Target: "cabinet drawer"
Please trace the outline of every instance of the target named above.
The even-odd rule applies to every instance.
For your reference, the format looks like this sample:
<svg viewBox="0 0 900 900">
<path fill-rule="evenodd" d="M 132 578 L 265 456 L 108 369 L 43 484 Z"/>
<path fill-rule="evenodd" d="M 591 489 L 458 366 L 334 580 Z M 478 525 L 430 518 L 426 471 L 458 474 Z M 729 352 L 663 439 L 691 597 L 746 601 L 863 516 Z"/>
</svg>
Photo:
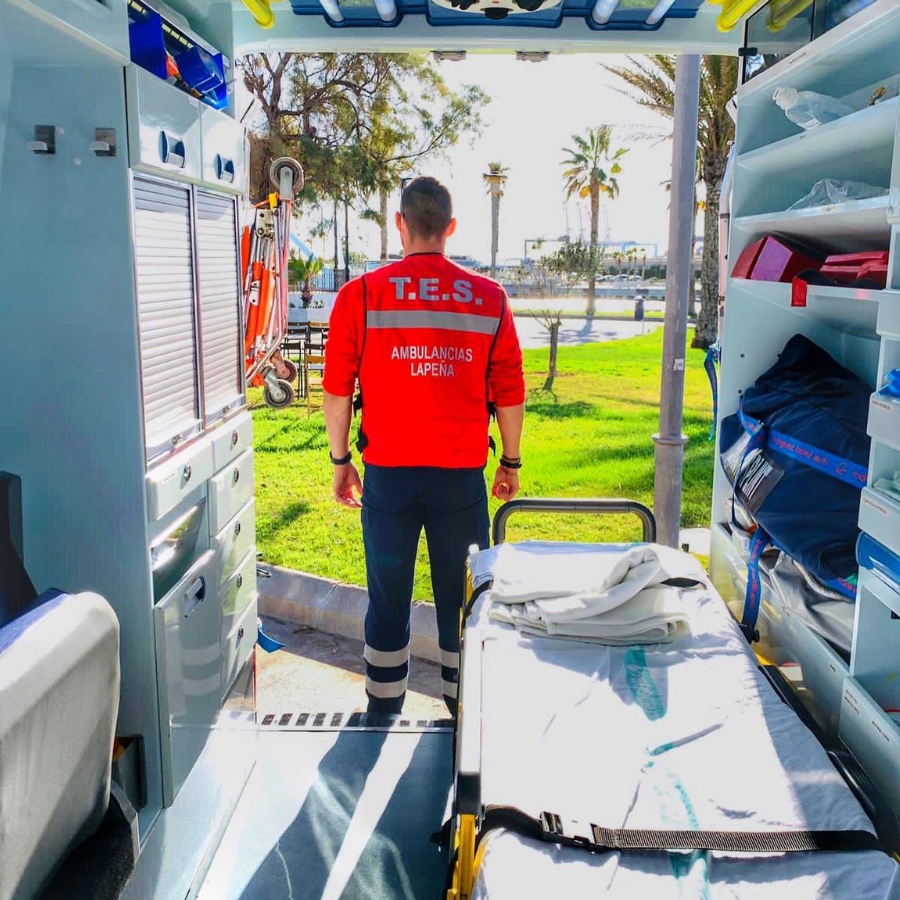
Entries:
<svg viewBox="0 0 900 900">
<path fill-rule="evenodd" d="M 251 500 L 215 537 L 212 542 L 218 558 L 220 574 L 220 583 L 223 584 L 233 576 L 247 554 L 255 545 L 255 501 Z"/>
<path fill-rule="evenodd" d="M 215 430 L 211 435 L 213 446 L 213 459 L 215 471 L 219 471 L 236 459 L 239 455 L 252 446 L 253 430 L 252 415 L 248 412 L 244 412 Z"/>
<path fill-rule="evenodd" d="M 257 594 L 256 563 L 256 551 L 255 546 L 250 550 L 237 569 L 225 583 L 221 590 L 220 597 L 220 602 L 222 609 L 222 639 L 226 640 L 236 622 L 244 612 L 251 601 L 255 599 Z"/>
<path fill-rule="evenodd" d="M 202 750 L 219 709 L 221 700 L 221 614 L 216 589 L 216 564 L 214 551 L 206 552 L 184 577 L 154 609 L 157 661 L 157 678 L 161 717 L 164 792 L 166 805 L 170 805 Z"/>
<path fill-rule="evenodd" d="M 117 56 L 120 65 L 127 63 L 130 57 L 127 4 L 118 0 L 21 0 L 18 5 L 42 19 L 63 28 L 67 32 L 66 36 L 46 34 L 45 40 L 48 47 L 53 43 L 73 40 L 72 31 L 77 32 L 81 38 L 87 38 L 100 44 Z"/>
<path fill-rule="evenodd" d="M 202 138 L 202 181 L 219 190 L 239 194 L 243 193 L 245 177 L 244 150 L 244 129 L 242 125 L 226 114 L 212 108 L 205 104 L 201 104 L 200 115 Z"/>
<path fill-rule="evenodd" d="M 208 440 L 204 439 L 148 473 L 147 478 L 148 514 L 151 521 L 156 521 L 176 506 L 185 497 L 200 486 L 214 472 L 212 446 Z"/>
<path fill-rule="evenodd" d="M 201 148 L 200 101 L 184 93 L 141 68 L 131 64 L 126 70 L 126 84 L 128 107 L 129 149 L 133 168 L 187 181 L 199 181 L 201 173 Z"/>
<path fill-rule="evenodd" d="M 845 679 L 840 720 L 840 736 L 861 764 L 889 804 L 895 808 L 900 806 L 900 782 L 897 778 L 897 772 L 900 767 L 900 726 L 879 707 L 853 676 Z"/>
<path fill-rule="evenodd" d="M 151 527 L 150 556 L 154 603 L 160 602 L 165 596 L 184 576 L 198 558 L 210 548 L 207 512 L 207 502 L 204 483 L 190 499 L 159 520 Z M 158 526 L 158 533 L 152 534 Z"/>
<path fill-rule="evenodd" d="M 254 487 L 253 453 L 252 449 L 248 449 L 211 479 L 209 489 L 210 511 L 210 525 L 213 534 L 218 534 L 252 496 Z"/>
<path fill-rule="evenodd" d="M 255 593 L 249 605 L 237 621 L 231 631 L 224 640 L 221 677 L 223 694 L 227 694 L 237 675 L 243 667 L 256 643 L 257 635 L 257 601 Z"/>
</svg>

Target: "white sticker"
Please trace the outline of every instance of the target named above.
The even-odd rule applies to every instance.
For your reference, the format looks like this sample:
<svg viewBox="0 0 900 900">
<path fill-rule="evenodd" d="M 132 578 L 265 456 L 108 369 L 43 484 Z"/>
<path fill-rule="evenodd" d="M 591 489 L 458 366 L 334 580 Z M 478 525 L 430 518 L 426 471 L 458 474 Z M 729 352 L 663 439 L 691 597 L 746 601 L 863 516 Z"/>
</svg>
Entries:
<svg viewBox="0 0 900 900">
<path fill-rule="evenodd" d="M 676 358 L 674 361 L 674 371 L 684 371 L 685 367 L 685 362 L 684 358 Z"/>
<path fill-rule="evenodd" d="M 889 510 L 884 506 L 865 494 L 862 498 L 862 503 L 874 510 L 883 516 L 887 517 L 889 514 Z"/>
<path fill-rule="evenodd" d="M 882 400 L 872 396 L 871 403 L 872 405 L 880 409 L 890 413 L 894 412 L 897 406 L 891 402 Z"/>
</svg>

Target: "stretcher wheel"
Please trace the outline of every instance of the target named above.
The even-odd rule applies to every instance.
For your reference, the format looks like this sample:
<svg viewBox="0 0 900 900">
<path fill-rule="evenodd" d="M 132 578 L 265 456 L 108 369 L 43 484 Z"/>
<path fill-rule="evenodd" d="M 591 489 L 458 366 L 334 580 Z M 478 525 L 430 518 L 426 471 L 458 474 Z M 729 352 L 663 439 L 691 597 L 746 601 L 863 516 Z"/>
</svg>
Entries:
<svg viewBox="0 0 900 900">
<path fill-rule="evenodd" d="M 286 408 L 294 402 L 295 398 L 295 392 L 293 386 L 287 381 L 280 379 L 276 379 L 276 389 L 273 389 L 267 384 L 264 390 L 264 399 L 266 404 L 270 407 L 276 409 Z"/>
<path fill-rule="evenodd" d="M 270 181 L 274 188 L 280 192 L 282 186 L 281 179 L 283 170 L 288 169 L 291 174 L 291 197 L 280 196 L 284 200 L 291 199 L 303 189 L 305 181 L 303 169 L 297 161 L 289 157 L 279 157 L 272 162 L 269 171 Z"/>
<path fill-rule="evenodd" d="M 289 382 L 293 382 L 297 378 L 298 372 L 298 366 L 291 360 L 282 358 L 276 365 L 276 371 L 279 379 Z"/>
</svg>

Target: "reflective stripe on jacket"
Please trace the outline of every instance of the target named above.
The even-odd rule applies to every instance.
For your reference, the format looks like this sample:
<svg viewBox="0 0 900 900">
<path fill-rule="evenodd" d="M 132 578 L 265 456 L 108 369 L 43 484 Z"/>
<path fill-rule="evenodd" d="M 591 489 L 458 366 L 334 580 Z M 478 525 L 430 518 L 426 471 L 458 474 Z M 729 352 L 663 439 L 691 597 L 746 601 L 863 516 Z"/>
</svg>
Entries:
<svg viewBox="0 0 900 900">
<path fill-rule="evenodd" d="M 458 266 L 439 253 L 415 254 L 347 283 L 339 292 L 331 318 L 324 379 L 325 391 L 340 396 L 351 396 L 358 376 L 363 398 L 362 429 L 365 437 L 364 461 L 384 466 L 480 467 L 486 463 L 488 451 L 488 401 L 500 407 L 524 403 L 525 391 L 521 352 L 506 294 L 500 284 Z"/>
</svg>

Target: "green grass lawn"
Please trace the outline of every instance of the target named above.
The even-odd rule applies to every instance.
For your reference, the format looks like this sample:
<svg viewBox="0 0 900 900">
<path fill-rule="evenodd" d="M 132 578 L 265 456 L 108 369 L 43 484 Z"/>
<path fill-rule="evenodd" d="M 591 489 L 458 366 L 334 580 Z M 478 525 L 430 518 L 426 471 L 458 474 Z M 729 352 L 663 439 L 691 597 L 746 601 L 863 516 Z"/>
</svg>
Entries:
<svg viewBox="0 0 900 900">
<path fill-rule="evenodd" d="M 623 497 L 638 499 L 652 506 L 654 453 L 651 437 L 657 429 L 662 330 L 645 337 L 559 349 L 559 374 L 552 393 L 541 392 L 548 363 L 548 350 L 525 350 L 525 367 L 529 390 L 522 451 L 524 463 L 521 480 L 522 496 Z M 262 405 L 260 391 L 251 391 L 255 426 L 258 544 L 265 561 L 356 584 L 365 584 L 359 513 L 339 507 L 331 498 L 331 468 L 321 411 L 307 415 L 305 404 L 277 412 Z M 686 527 L 709 524 L 714 447 L 708 439 L 711 416 L 711 400 L 701 352 L 688 350 L 684 431 L 690 438 L 685 457 L 682 524 Z M 521 514 L 510 521 L 509 538 L 611 541 L 637 539 L 641 534 L 636 520 L 623 517 L 558 516 Z M 420 547 L 415 593 L 417 599 L 430 599 L 429 571 L 423 541 Z M 494 462 L 490 460 L 486 476 L 493 478 Z M 491 500 L 491 514 L 499 504 Z"/>
</svg>

